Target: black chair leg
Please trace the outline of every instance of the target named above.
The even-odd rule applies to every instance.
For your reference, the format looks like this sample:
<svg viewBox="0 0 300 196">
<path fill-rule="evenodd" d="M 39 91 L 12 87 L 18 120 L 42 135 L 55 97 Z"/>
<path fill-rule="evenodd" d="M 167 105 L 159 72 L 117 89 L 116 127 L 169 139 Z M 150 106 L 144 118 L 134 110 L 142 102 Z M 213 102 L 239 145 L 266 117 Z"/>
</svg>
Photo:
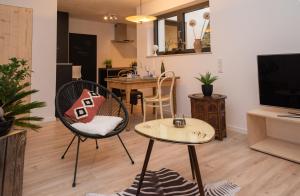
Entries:
<svg viewBox="0 0 300 196">
<path fill-rule="evenodd" d="M 80 142 L 80 138 L 78 135 L 77 153 L 76 156 L 75 168 L 73 182 L 72 187 L 75 187 L 76 185 L 76 178 L 77 174 L 78 160 L 79 154 Z"/>
<path fill-rule="evenodd" d="M 73 142 L 76 136 L 75 134 L 74 136 L 67 148 L 61 158 L 62 159 L 64 159 L 65 156 Z"/>
<path fill-rule="evenodd" d="M 123 142 L 120 136 L 118 135 L 117 135 L 121 143 L 127 154 L 130 159 L 132 164 L 134 164 L 134 162 L 126 147 Z"/>
<path fill-rule="evenodd" d="M 96 149 L 99 149 L 99 147 L 97 139 L 95 139 L 96 145 Z"/>
<path fill-rule="evenodd" d="M 121 108 L 121 103 L 120 103 L 118 112 L 118 116 L 120 116 Z M 123 99 L 121 95 L 120 100 L 122 103 L 123 101 Z"/>
<path fill-rule="evenodd" d="M 144 110 L 143 101 L 143 96 L 141 96 L 141 102 L 142 114 L 144 114 Z"/>
<path fill-rule="evenodd" d="M 133 104 L 131 104 L 131 115 L 133 112 Z"/>
</svg>

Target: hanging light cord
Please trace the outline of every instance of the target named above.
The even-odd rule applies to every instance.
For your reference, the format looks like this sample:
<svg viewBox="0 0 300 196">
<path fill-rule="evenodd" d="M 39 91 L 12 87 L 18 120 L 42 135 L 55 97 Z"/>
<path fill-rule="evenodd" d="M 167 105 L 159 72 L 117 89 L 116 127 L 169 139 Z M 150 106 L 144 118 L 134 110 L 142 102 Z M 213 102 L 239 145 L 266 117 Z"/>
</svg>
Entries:
<svg viewBox="0 0 300 196">
<path fill-rule="evenodd" d="M 139 15 L 142 15 L 142 0 L 140 0 L 140 10 L 138 11 L 140 11 Z"/>
</svg>

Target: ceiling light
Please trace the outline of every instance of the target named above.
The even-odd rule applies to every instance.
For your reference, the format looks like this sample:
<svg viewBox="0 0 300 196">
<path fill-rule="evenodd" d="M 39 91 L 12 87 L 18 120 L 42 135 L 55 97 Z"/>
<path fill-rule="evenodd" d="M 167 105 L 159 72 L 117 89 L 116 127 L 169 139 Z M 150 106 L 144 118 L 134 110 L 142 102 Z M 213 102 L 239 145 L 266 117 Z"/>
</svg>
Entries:
<svg viewBox="0 0 300 196">
<path fill-rule="evenodd" d="M 114 22 L 115 22 L 119 19 L 118 18 L 116 14 L 109 14 L 111 13 L 104 15 L 103 18 L 105 21 Z"/>
<path fill-rule="evenodd" d="M 155 16 L 142 15 L 142 0 L 140 0 L 140 7 L 139 11 L 140 13 L 139 15 L 135 15 L 126 17 L 126 20 L 131 22 L 140 23 L 148 22 L 153 21 L 157 19 Z"/>
</svg>

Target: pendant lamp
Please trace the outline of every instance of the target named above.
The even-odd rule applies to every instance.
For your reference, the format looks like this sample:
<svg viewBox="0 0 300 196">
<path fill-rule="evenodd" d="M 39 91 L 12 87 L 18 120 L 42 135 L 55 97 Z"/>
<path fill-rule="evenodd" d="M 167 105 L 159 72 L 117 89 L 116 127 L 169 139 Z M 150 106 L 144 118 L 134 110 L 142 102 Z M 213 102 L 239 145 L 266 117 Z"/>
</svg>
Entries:
<svg viewBox="0 0 300 196">
<path fill-rule="evenodd" d="M 157 19 L 155 16 L 146 15 L 142 15 L 142 0 L 140 0 L 140 10 L 139 8 L 140 12 L 139 10 L 140 14 L 139 15 L 135 15 L 126 17 L 126 20 L 132 22 L 137 23 L 141 23 L 153 21 Z"/>
</svg>

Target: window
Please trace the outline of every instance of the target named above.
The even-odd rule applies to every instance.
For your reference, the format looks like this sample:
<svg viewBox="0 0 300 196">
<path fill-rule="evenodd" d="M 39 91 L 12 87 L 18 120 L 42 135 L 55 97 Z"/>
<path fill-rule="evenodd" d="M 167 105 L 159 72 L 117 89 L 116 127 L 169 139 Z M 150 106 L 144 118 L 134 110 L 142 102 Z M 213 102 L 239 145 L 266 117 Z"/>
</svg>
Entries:
<svg viewBox="0 0 300 196">
<path fill-rule="evenodd" d="M 195 39 L 201 39 L 202 52 L 211 52 L 210 41 L 210 31 L 209 8 L 209 3 L 207 2 L 201 4 L 186 8 L 162 15 L 158 16 L 156 21 L 154 23 L 154 44 L 159 46 L 158 54 L 170 54 L 187 53 L 191 53 L 195 52 L 194 47 L 194 43 Z"/>
</svg>

